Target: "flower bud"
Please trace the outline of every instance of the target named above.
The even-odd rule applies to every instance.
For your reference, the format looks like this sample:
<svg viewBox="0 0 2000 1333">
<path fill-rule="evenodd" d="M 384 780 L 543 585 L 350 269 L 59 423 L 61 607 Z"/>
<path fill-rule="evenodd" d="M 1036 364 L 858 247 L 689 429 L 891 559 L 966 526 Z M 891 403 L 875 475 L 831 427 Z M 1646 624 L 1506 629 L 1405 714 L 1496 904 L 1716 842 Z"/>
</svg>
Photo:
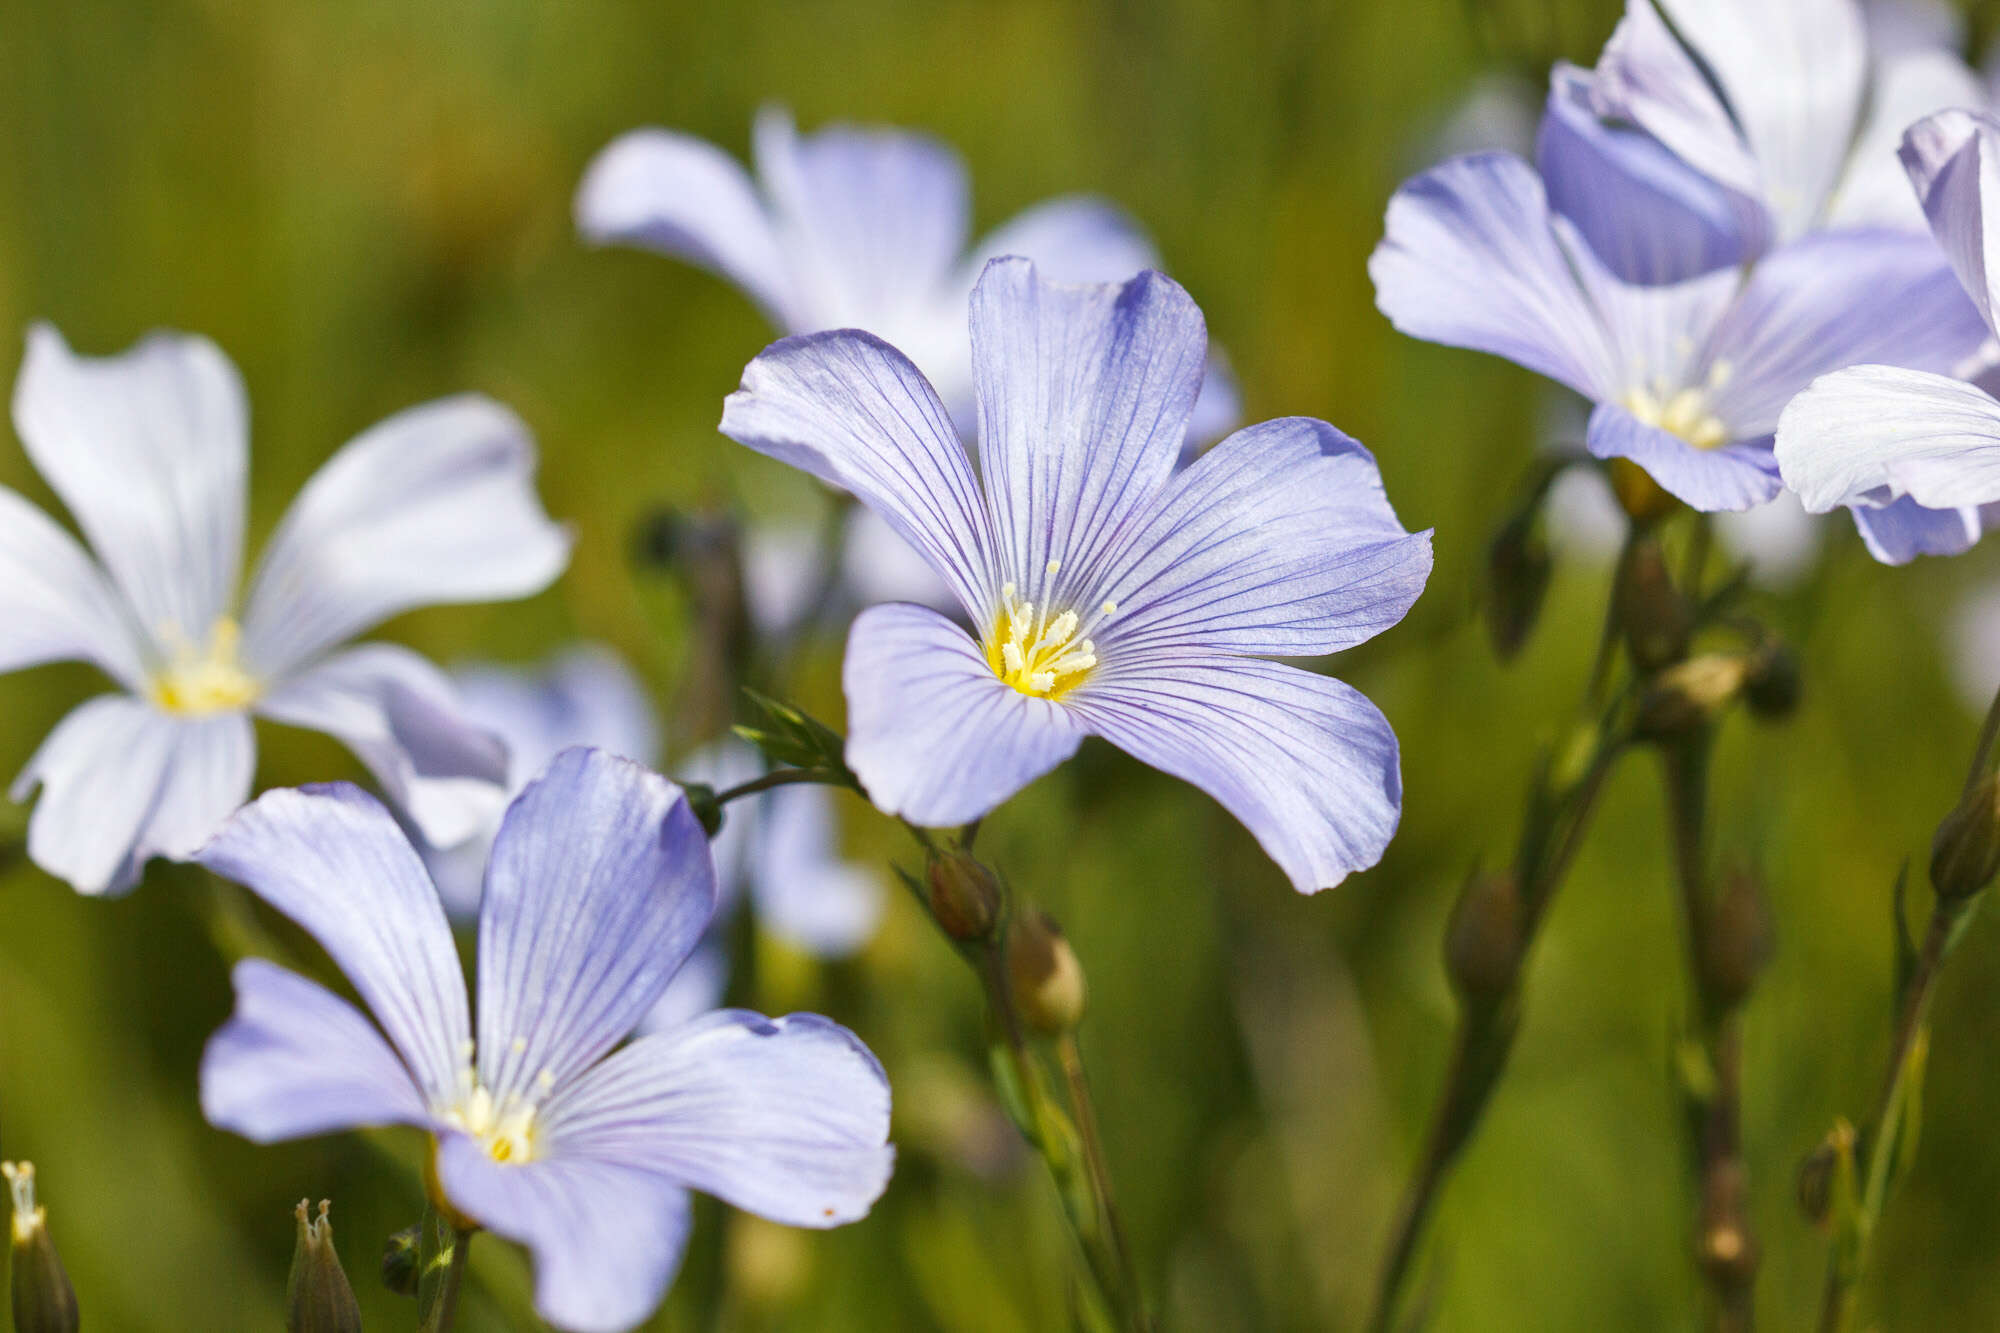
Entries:
<svg viewBox="0 0 2000 1333">
<path fill-rule="evenodd" d="M 1748 997 L 1773 951 L 1773 932 L 1770 914 L 1756 875 L 1739 866 L 1726 872 L 1717 898 L 1705 917 L 1699 941 L 1702 994 L 1720 1013 L 1738 1008 Z"/>
<path fill-rule="evenodd" d="M 1684 658 L 1693 625 L 1692 609 L 1673 583 L 1661 543 L 1649 535 L 1636 540 L 1620 567 L 1616 593 L 1619 627 L 1634 663 L 1641 671 L 1656 671 Z"/>
<path fill-rule="evenodd" d="M 1679 508 L 1680 502 L 1656 482 L 1642 467 L 1624 458 L 1615 458 L 1609 461 L 1608 473 L 1613 490 L 1621 506 L 1636 524 L 1649 525 L 1669 516 Z"/>
<path fill-rule="evenodd" d="M 1740 693 L 1747 673 L 1743 658 L 1724 654 L 1705 654 L 1680 663 L 1660 673 L 1641 700 L 1633 729 L 1640 738 L 1661 741 L 1687 735 L 1714 720 Z"/>
<path fill-rule="evenodd" d="M 925 877 L 926 897 L 932 914 L 940 926 L 952 939 L 964 942 L 983 940 L 991 934 L 998 916 L 1001 893 L 994 872 L 963 851 L 955 850 L 930 858 Z"/>
<path fill-rule="evenodd" d="M 1800 665 L 1796 655 L 1787 647 L 1773 638 L 1749 657 L 1744 691 L 1745 703 L 1756 717 L 1769 721 L 1783 720 L 1796 710 L 1801 692 Z"/>
<path fill-rule="evenodd" d="M 1522 901 L 1513 875 L 1502 873 L 1475 873 L 1466 880 L 1452 912 L 1445 936 L 1445 964 L 1453 986 L 1466 1000 L 1493 1002 L 1504 996 L 1516 979 L 1524 943 Z"/>
<path fill-rule="evenodd" d="M 1961 902 L 1981 892 L 2000 871 L 2000 777 L 1989 773 L 1940 824 L 1933 838 L 1930 874 L 1932 887 L 1942 901 Z"/>
<path fill-rule="evenodd" d="M 385 1241 L 380 1263 L 380 1274 L 385 1287 L 398 1296 L 415 1297 L 419 1288 L 421 1264 L 421 1252 L 420 1225 L 413 1225 L 393 1234 Z"/>
<path fill-rule="evenodd" d="M 330 1201 L 321 1200 L 316 1218 L 310 1215 L 307 1199 L 296 1204 L 296 1245 L 287 1285 L 285 1326 L 288 1333 L 360 1333 L 361 1322 L 358 1304 L 334 1248 L 329 1216 Z"/>
<path fill-rule="evenodd" d="M 717 794 L 714 788 L 708 784 L 691 782 L 683 785 L 682 790 L 692 812 L 696 817 L 708 838 L 713 839 L 720 833 L 725 821 L 725 809 L 717 800 Z"/>
<path fill-rule="evenodd" d="M 1503 662 L 1512 659 L 1522 648 L 1537 622 L 1550 583 L 1553 567 L 1548 545 L 1533 510 L 1515 515 L 1503 526 L 1488 546 L 1486 569 L 1486 621 L 1495 655 Z"/>
<path fill-rule="evenodd" d="M 1030 1026 L 1047 1035 L 1059 1035 L 1073 1030 L 1083 1018 L 1088 991 L 1081 964 L 1056 923 L 1046 913 L 1030 912 L 1015 920 L 1009 928 L 1006 949 L 1006 967 L 1017 1011 Z"/>
<path fill-rule="evenodd" d="M 1843 1117 L 1816 1148 L 1800 1164 L 1795 1183 L 1796 1197 L 1803 1214 L 1816 1226 L 1827 1226 L 1844 1205 L 1851 1205 L 1854 1187 L 1856 1132 Z"/>
<path fill-rule="evenodd" d="M 46 1226 L 46 1209 L 36 1203 L 34 1186 L 35 1174 L 32 1162 L 0 1163 L 0 1175 L 6 1179 L 12 1193 L 11 1250 L 12 1315 L 16 1333 L 76 1333 L 81 1323 L 76 1297 Z"/>
</svg>

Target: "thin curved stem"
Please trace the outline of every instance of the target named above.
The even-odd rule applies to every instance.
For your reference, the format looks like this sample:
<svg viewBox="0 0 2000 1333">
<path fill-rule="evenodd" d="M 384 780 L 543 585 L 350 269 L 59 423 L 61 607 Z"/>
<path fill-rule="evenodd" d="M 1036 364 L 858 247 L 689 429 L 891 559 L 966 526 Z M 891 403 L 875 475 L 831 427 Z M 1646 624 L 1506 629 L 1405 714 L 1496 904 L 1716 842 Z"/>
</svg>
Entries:
<svg viewBox="0 0 2000 1333">
<path fill-rule="evenodd" d="M 844 778 L 828 769 L 812 768 L 789 768 L 774 770 L 719 792 L 713 797 L 717 805 L 723 805 L 740 798 L 786 785 L 804 784 L 847 785 Z"/>
</svg>

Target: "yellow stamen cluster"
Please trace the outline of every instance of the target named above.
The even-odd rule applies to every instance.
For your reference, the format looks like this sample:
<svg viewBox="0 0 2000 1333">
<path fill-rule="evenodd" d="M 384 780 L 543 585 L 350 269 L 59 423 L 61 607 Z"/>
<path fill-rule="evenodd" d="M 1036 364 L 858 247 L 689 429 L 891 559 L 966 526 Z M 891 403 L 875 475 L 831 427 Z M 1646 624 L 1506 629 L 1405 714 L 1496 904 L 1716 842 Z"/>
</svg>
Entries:
<svg viewBox="0 0 2000 1333">
<path fill-rule="evenodd" d="M 1628 389 L 1620 404 L 1642 423 L 1671 433 L 1698 449 L 1710 450 L 1729 442 L 1728 426 L 1711 410 L 1711 397 L 1727 384 L 1732 369 L 1729 363 L 1719 361 L 1711 367 L 1704 386 L 1673 389 L 1663 383 Z"/>
<path fill-rule="evenodd" d="M 534 1123 L 541 1099 L 555 1088 L 554 1074 L 545 1068 L 534 1079 L 534 1096 L 513 1092 L 499 1100 L 479 1081 L 473 1066 L 471 1044 L 467 1043 L 465 1064 L 460 1075 L 460 1094 L 457 1104 L 442 1114 L 443 1121 L 477 1139 L 496 1163 L 520 1164 L 533 1160 L 535 1153 Z M 513 1045 L 517 1053 L 525 1049 L 525 1042 L 517 1038 Z"/>
<path fill-rule="evenodd" d="M 1098 662 L 1093 640 L 1080 637 L 1081 622 L 1076 612 L 1068 610 L 1050 616 L 1050 608 L 1018 599 L 1016 584 L 1009 582 L 1001 590 L 1001 611 L 987 644 L 988 663 L 1003 682 L 1027 696 L 1057 698 L 1079 682 Z M 1115 607 L 1107 602 L 1103 611 L 1108 615 Z"/>
<path fill-rule="evenodd" d="M 239 663 L 240 628 L 232 618 L 219 617 L 210 628 L 205 647 L 198 647 L 176 626 L 166 626 L 161 635 L 172 656 L 152 681 L 152 700 L 162 711 L 181 716 L 198 717 L 243 709 L 256 700 L 261 690 L 259 683 Z"/>
</svg>

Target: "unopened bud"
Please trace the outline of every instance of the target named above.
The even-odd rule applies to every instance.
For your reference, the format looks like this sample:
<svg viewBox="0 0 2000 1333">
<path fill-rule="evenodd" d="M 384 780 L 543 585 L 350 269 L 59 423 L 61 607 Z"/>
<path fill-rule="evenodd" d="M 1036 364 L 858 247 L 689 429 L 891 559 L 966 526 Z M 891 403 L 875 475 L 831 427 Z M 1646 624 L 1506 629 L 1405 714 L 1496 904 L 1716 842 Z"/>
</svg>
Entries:
<svg viewBox="0 0 2000 1333">
<path fill-rule="evenodd" d="M 1705 920 L 1699 944 L 1703 995 L 1720 1012 L 1738 1008 L 1748 997 L 1774 949 L 1771 917 L 1756 875 L 1741 867 L 1726 872 L 1718 895 Z"/>
<path fill-rule="evenodd" d="M 1523 945 L 1523 907 L 1516 882 L 1511 874 L 1477 872 L 1467 880 L 1452 911 L 1445 938 L 1445 962 L 1452 984 L 1463 998 L 1478 1001 L 1497 1001 L 1516 981 Z"/>
<path fill-rule="evenodd" d="M 1825 1227 L 1845 1201 L 1851 1204 L 1854 1184 L 1856 1133 L 1846 1119 L 1840 1119 L 1822 1142 L 1801 1162 L 1795 1183 L 1796 1197 L 1802 1212 L 1816 1226 Z"/>
<path fill-rule="evenodd" d="M 1796 710 L 1801 694 L 1800 666 L 1796 655 L 1782 643 L 1772 639 L 1760 647 L 1749 658 L 1744 689 L 1745 702 L 1754 715 L 1768 721 L 1782 720 Z"/>
<path fill-rule="evenodd" d="M 720 833 L 725 821 L 725 808 L 717 801 L 717 793 L 712 786 L 702 783 L 686 783 L 682 789 L 691 811 L 696 817 L 708 838 L 713 839 Z"/>
<path fill-rule="evenodd" d="M 1616 592 L 1619 626 L 1634 664 L 1642 671 L 1656 671 L 1684 658 L 1693 625 L 1692 609 L 1672 581 L 1663 548 L 1656 538 L 1646 535 L 1635 541 L 1620 568 Z"/>
<path fill-rule="evenodd" d="M 315 1218 L 303 1198 L 295 1207 L 297 1230 L 295 1251 L 286 1288 L 286 1333 L 360 1333 L 361 1321 L 358 1304 L 334 1248 L 330 1220 L 330 1201 L 321 1200 Z"/>
<path fill-rule="evenodd" d="M 999 886 L 993 871 L 960 849 L 931 857 L 925 875 L 926 897 L 932 914 L 945 933 L 955 940 L 968 942 L 985 939 L 991 934 L 997 919 L 1000 900 Z"/>
<path fill-rule="evenodd" d="M 33 1163 L 0 1163 L 0 1172 L 10 1187 L 12 1198 L 11 1239 L 12 1316 L 16 1333 L 76 1333 L 81 1323 L 76 1297 L 46 1226 L 46 1209 L 36 1202 Z"/>
<path fill-rule="evenodd" d="M 2000 871 L 2000 777 L 1989 773 L 1940 824 L 1933 838 L 1930 872 L 1932 887 L 1942 901 L 1961 902 L 1981 892 Z"/>
<path fill-rule="evenodd" d="M 1743 658 L 1724 654 L 1706 654 L 1689 659 L 1662 672 L 1642 697 L 1634 730 L 1642 739 L 1667 740 L 1686 735 L 1713 721 L 1740 694 L 1746 674 Z"/>
<path fill-rule="evenodd" d="M 1510 519 L 1495 536 L 1487 550 L 1486 620 L 1494 652 L 1503 662 L 1514 657 L 1525 643 L 1538 620 L 1551 578 L 1553 564 L 1535 512 L 1531 509 Z"/>
<path fill-rule="evenodd" d="M 1057 924 L 1046 913 L 1030 912 L 1016 919 L 1009 927 L 1006 950 L 1006 966 L 1017 1011 L 1030 1026 L 1050 1036 L 1072 1031 L 1080 1022 L 1086 1009 L 1087 987 L 1081 964 Z"/>
<path fill-rule="evenodd" d="M 380 1263 L 380 1274 L 385 1287 L 397 1295 L 414 1298 L 418 1293 L 420 1281 L 421 1257 L 420 1225 L 413 1225 L 393 1234 L 385 1241 Z"/>
<path fill-rule="evenodd" d="M 1656 482 L 1642 467 L 1624 458 L 1610 459 L 1608 470 L 1612 488 L 1621 506 L 1635 523 L 1648 526 L 1674 513 L 1680 506 L 1680 502 Z"/>
</svg>

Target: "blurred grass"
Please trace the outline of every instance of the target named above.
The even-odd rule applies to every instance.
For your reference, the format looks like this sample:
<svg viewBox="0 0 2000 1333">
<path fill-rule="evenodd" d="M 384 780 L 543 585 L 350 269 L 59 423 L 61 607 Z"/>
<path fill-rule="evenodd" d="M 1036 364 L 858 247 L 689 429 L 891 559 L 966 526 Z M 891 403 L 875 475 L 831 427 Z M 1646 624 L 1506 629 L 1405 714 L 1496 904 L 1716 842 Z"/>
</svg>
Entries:
<svg viewBox="0 0 2000 1333">
<path fill-rule="evenodd" d="M 568 225 L 570 191 L 592 152 L 630 125 L 670 124 L 742 151 L 755 106 L 784 99 L 807 126 L 842 117 L 929 127 L 965 151 L 982 228 L 1063 190 L 1101 191 L 1139 214 L 1233 356 L 1251 417 L 1321 414 L 1374 446 L 1404 519 L 1437 529 L 1437 574 L 1413 618 L 1338 666 L 1386 709 L 1403 738 L 1408 813 L 1385 864 L 1327 897 L 1298 899 L 1233 822 L 1187 788 L 1095 746 L 988 823 L 985 848 L 1064 921 L 1090 972 L 1094 1009 L 1084 1035 L 1134 1242 L 1170 1329 L 1342 1329 L 1360 1321 L 1394 1200 L 1443 1065 L 1452 1014 L 1436 957 L 1444 913 L 1467 867 L 1506 856 L 1531 753 L 1576 694 L 1603 597 L 1601 568 L 1565 567 L 1540 636 L 1512 669 L 1493 666 L 1469 611 L 1494 504 L 1530 457 L 1544 395 L 1530 376 L 1489 359 L 1400 339 L 1375 312 L 1364 266 L 1389 193 L 1479 70 L 1591 57 L 1614 17 L 1609 3 L 934 3 L 834 0 L 736 7 L 615 4 L 26 0 L 0 9 L 0 330 L 52 318 L 82 351 L 112 352 L 155 325 L 207 332 L 241 364 L 253 398 L 253 533 L 339 443 L 395 408 L 472 387 L 520 409 L 543 442 L 545 498 L 581 535 L 573 568 L 557 589 L 525 605 L 422 611 L 384 631 L 440 658 L 532 658 L 576 634 L 615 642 L 671 700 L 684 645 L 625 556 L 632 523 L 658 502 L 813 513 L 812 486 L 715 435 L 719 401 L 769 332 L 725 284 L 653 256 L 582 249 Z M 264 1150 L 208 1129 L 194 1103 L 198 1050 L 229 1004 L 199 875 L 159 866 L 131 899 L 91 903 L 20 864 L 0 875 L 0 1150 L 37 1159 L 54 1228 L 94 1329 L 266 1329 L 275 1323 L 297 1197 L 326 1195 L 372 1328 L 413 1319 L 372 1280 L 376 1243 L 418 1208 L 414 1140 L 344 1137 Z M 1840 531 L 1816 580 L 1760 610 L 1801 637 L 1807 703 L 1782 730 L 1732 723 L 1718 771 L 1716 843 L 1766 872 L 1779 923 L 1779 958 L 1748 1012 L 1746 1122 L 1768 1327 L 1807 1327 L 1823 1248 L 1790 1204 L 1792 1167 L 1833 1118 L 1866 1105 L 1886 1038 L 1889 884 L 1951 799 L 1974 727 L 1943 679 L 1939 625 L 1995 556 L 1880 570 Z M 1642 758 L 1621 772 L 1540 946 L 1514 1071 L 1443 1203 L 1432 1256 L 1439 1330 L 1687 1327 L 1693 1314 L 1687 1185 L 1666 1065 L 1683 1004 L 1679 932 L 1662 856 L 1656 783 Z M 875 1045 L 897 1085 L 900 1172 L 871 1220 L 835 1233 L 770 1235 L 710 1208 L 660 1328 L 1043 1330 L 1064 1322 L 1066 1255 L 1049 1189 L 991 1118 L 968 979 L 903 903 L 858 963 L 824 972 L 764 947 L 744 1003 L 827 1009 Z M 1996 931 L 1977 922 L 1939 996 L 1922 1154 L 1880 1237 L 1863 1312 L 1889 1328 L 1980 1328 L 2000 1321 L 2000 1164 Z M 99 687 L 85 670 L 53 667 L 0 681 L 0 773 L 15 773 L 66 707 Z M 354 775 L 353 761 L 329 741 L 266 728 L 261 784 Z M 469 1328 L 519 1309 L 527 1284 L 520 1256 L 485 1242 Z M 800 692 L 837 717 L 837 643 L 822 645 Z M 856 853 L 908 856 L 889 828 L 857 807 L 848 822 Z M 51 499 L 12 444 L 0 450 L 0 482 Z"/>
</svg>

